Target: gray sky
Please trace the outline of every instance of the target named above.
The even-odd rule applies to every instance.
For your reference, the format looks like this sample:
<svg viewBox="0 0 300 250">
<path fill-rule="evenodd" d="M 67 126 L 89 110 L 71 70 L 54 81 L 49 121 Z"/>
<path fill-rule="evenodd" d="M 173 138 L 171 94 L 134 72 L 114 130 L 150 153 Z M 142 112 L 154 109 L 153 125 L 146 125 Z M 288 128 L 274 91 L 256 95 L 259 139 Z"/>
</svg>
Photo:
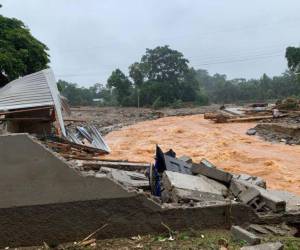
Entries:
<svg viewBox="0 0 300 250">
<path fill-rule="evenodd" d="M 139 61 L 146 48 L 153 48 L 158 45 L 170 45 L 172 49 L 177 49 L 183 53 L 193 67 L 206 69 L 212 74 L 217 72 L 227 74 L 229 78 L 258 78 L 264 73 L 272 76 L 281 74 L 287 68 L 284 53 L 287 46 L 300 46 L 300 18 L 299 14 L 300 6 L 300 0 L 159 0 L 25 0 L 0 0 L 3 5 L 0 13 L 6 16 L 21 19 L 30 29 L 33 35 L 46 44 L 50 48 L 51 64 L 57 79 L 62 79 L 77 83 L 83 86 L 89 86 L 97 82 L 105 83 L 112 70 L 118 67 L 127 74 L 129 65 L 135 61 Z"/>
</svg>

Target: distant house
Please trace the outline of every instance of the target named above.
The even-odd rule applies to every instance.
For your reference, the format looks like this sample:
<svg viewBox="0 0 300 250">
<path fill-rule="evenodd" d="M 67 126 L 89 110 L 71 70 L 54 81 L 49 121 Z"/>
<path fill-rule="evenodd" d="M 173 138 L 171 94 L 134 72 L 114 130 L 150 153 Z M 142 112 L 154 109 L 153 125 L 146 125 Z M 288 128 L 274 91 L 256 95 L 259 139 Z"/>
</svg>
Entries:
<svg viewBox="0 0 300 250">
<path fill-rule="evenodd" d="M 98 103 L 104 103 L 104 99 L 102 98 L 95 98 L 94 97 L 93 102 Z"/>
</svg>

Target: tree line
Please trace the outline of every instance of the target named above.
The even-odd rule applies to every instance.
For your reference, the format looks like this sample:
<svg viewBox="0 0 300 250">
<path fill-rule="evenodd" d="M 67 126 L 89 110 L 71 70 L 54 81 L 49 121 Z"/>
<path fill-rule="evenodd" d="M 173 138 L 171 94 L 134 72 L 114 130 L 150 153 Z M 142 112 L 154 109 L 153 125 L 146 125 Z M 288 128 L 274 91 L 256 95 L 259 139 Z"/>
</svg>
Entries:
<svg viewBox="0 0 300 250">
<path fill-rule="evenodd" d="M 264 101 L 281 99 L 292 96 L 300 98 L 300 80 L 297 73 L 299 68 L 300 57 L 297 57 L 300 48 L 289 47 L 286 52 L 286 56 L 288 60 L 288 70 L 279 76 L 270 77 L 264 74 L 258 79 L 245 79 L 241 78 L 233 79 L 227 79 L 226 74 L 218 74 L 210 75 L 206 70 L 202 69 L 196 70 L 188 66 L 188 60 L 184 58 L 183 54 L 166 46 L 147 49 L 140 62 L 136 62 L 129 66 L 128 77 L 119 69 L 114 70 L 108 79 L 106 85 L 101 85 L 97 84 L 90 88 L 78 88 L 76 84 L 71 84 L 61 81 L 58 83 L 67 86 L 62 92 L 70 100 L 72 105 L 92 105 L 94 104 L 114 106 L 131 106 L 164 107 L 168 106 L 173 107 L 180 107 L 187 103 L 192 103 L 196 105 L 203 105 L 211 103 L 217 103 L 222 104 L 242 102 L 264 102 Z M 101 102 L 93 102 L 94 98 L 101 99 Z"/>
<path fill-rule="evenodd" d="M 197 105 L 202 105 L 210 103 L 232 103 L 242 101 L 263 101 L 271 99 L 280 99 L 290 96 L 300 97 L 300 48 L 290 47 L 286 48 L 286 55 L 288 70 L 279 76 L 270 77 L 265 74 L 260 78 L 247 80 L 242 78 L 236 79 L 227 79 L 227 75 L 219 74 L 210 75 L 205 69 L 195 69 L 189 65 L 189 62 L 182 53 L 166 45 L 147 50 L 140 60 L 129 65 L 127 75 L 119 69 L 113 71 L 105 84 L 96 84 L 90 88 L 80 87 L 77 84 L 59 80 L 58 86 L 62 94 L 66 96 L 72 105 L 86 105 L 131 106 L 163 107 L 167 106 L 180 107 L 185 103 L 191 103 Z M 0 15 L 0 87 L 19 77 L 47 68 L 50 61 L 47 46 L 32 36 L 29 30 L 22 21 Z"/>
</svg>

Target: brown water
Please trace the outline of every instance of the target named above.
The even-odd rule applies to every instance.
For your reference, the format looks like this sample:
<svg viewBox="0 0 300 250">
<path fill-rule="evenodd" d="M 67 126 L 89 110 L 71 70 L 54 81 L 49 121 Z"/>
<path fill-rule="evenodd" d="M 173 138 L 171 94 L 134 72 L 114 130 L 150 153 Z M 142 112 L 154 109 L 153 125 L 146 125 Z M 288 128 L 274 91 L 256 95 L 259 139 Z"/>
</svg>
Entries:
<svg viewBox="0 0 300 250">
<path fill-rule="evenodd" d="M 204 119 L 202 115 L 192 115 L 194 116 L 176 117 L 169 117 L 151 121 L 142 122 L 108 134 L 105 138 L 113 152 L 105 158 L 110 159 L 120 159 L 132 161 L 140 161 L 153 162 L 153 158 L 155 151 L 155 144 L 159 144 L 165 152 L 171 148 L 177 153 L 177 156 L 186 155 L 192 157 L 195 162 L 199 162 L 204 157 L 219 167 L 235 173 L 245 173 L 262 177 L 267 180 L 267 184 L 269 188 L 286 190 L 300 195 L 300 146 L 292 146 L 281 144 L 273 144 L 265 141 L 255 136 L 247 136 L 245 133 L 248 129 L 254 127 L 256 123 L 240 123 L 216 124 Z"/>
</svg>

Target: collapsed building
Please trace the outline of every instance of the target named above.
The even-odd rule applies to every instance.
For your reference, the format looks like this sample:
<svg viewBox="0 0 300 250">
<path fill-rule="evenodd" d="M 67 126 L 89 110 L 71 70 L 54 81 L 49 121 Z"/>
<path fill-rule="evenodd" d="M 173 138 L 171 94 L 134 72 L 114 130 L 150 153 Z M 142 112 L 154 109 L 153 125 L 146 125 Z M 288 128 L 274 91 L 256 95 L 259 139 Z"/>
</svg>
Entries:
<svg viewBox="0 0 300 250">
<path fill-rule="evenodd" d="M 141 234 L 163 232 L 166 225 L 174 230 L 186 229 L 229 228 L 233 225 L 256 228 L 260 225 L 284 223 L 295 225 L 300 224 L 300 198 L 290 193 L 267 189 L 267 184 L 262 178 L 246 175 L 235 175 L 220 169 L 204 159 L 200 163 L 196 163 L 186 156 L 179 157 L 171 150 L 165 153 L 157 146 L 154 164 L 148 163 L 102 160 L 101 155 L 110 153 L 110 149 L 96 128 L 92 126 L 69 128 L 64 123 L 63 112 L 69 112 L 65 100 L 60 96 L 51 68 L 13 81 L 0 90 L 0 101 L 1 119 L 4 123 L 4 134 L 0 136 L 0 185 L 1 189 L 0 210 L 0 247 L 5 247 L 41 245 L 45 242 L 53 244 L 78 240 L 96 231 L 96 238 L 108 238 Z"/>
</svg>

